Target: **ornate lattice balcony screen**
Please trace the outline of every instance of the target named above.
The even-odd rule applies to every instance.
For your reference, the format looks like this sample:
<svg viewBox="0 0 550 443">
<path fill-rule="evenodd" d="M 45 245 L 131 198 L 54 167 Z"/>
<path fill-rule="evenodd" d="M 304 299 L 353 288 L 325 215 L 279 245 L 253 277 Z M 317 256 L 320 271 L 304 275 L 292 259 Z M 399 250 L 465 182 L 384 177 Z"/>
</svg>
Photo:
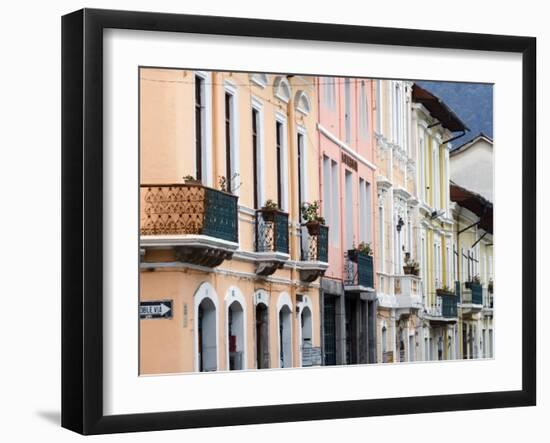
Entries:
<svg viewBox="0 0 550 443">
<path fill-rule="evenodd" d="M 273 210 L 260 210 L 256 211 L 256 252 L 277 252 L 289 254 L 289 237 L 288 214 L 281 211 Z"/>
<path fill-rule="evenodd" d="M 302 250 L 301 259 L 304 261 L 315 261 L 328 262 L 328 226 L 320 225 L 318 234 L 309 234 L 307 229 L 304 225 L 302 228 L 302 236 L 304 237 L 304 241 L 302 241 Z"/>
<path fill-rule="evenodd" d="M 238 216 L 237 197 L 230 194 L 197 184 L 168 184 L 164 185 L 141 185 L 141 224 L 140 229 L 141 235 L 181 235 L 186 234 L 205 235 L 233 242 L 238 242 Z"/>
</svg>

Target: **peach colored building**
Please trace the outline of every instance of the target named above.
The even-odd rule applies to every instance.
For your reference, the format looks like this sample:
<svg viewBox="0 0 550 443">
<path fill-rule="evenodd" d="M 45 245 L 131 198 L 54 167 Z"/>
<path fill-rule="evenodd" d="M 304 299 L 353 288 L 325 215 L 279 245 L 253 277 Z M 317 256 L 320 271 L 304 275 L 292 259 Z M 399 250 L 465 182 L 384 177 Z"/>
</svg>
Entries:
<svg viewBox="0 0 550 443">
<path fill-rule="evenodd" d="M 330 227 L 320 224 L 310 232 L 302 222 L 300 208 L 303 203 L 320 200 L 318 164 L 317 100 L 315 80 L 311 77 L 143 68 L 140 72 L 140 156 L 141 160 L 140 213 L 141 238 L 140 285 L 140 374 L 150 374 L 308 366 L 321 364 L 319 277 L 328 268 L 327 243 Z"/>
<path fill-rule="evenodd" d="M 329 227 L 329 266 L 321 280 L 321 307 L 322 311 L 321 336 L 323 351 L 323 361 L 325 365 L 368 363 L 376 362 L 376 318 L 377 304 L 373 272 L 377 249 L 374 234 L 374 206 L 373 201 L 376 191 L 374 156 L 374 131 L 373 104 L 374 82 L 369 79 L 318 77 L 317 82 L 318 112 L 317 137 L 320 154 L 319 158 L 320 194 L 324 216 Z"/>
</svg>

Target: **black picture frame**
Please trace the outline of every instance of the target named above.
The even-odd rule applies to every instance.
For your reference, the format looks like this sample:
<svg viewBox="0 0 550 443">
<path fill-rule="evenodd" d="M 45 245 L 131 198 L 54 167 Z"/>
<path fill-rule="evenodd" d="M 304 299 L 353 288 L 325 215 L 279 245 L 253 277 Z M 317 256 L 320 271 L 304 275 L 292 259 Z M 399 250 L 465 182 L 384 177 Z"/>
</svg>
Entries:
<svg viewBox="0 0 550 443">
<path fill-rule="evenodd" d="M 524 37 L 401 29 L 174 14 L 83 9 L 64 16 L 62 20 L 62 426 L 83 434 L 96 434 L 342 418 L 525 406 L 536 405 L 536 59 L 536 38 Z M 103 258 L 102 208 L 103 112 L 103 31 L 108 28 L 309 40 L 507 52 L 522 54 L 522 123 L 523 246 L 521 313 L 522 317 L 522 389 L 515 391 L 428 396 L 263 406 L 106 416 L 103 412 L 102 274 Z"/>
</svg>

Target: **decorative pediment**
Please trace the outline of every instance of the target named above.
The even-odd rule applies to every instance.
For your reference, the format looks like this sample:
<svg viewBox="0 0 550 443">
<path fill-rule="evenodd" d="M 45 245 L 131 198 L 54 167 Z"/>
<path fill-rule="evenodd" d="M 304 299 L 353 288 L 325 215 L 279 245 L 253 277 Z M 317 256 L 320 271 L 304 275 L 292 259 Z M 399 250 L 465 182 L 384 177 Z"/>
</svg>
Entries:
<svg viewBox="0 0 550 443">
<path fill-rule="evenodd" d="M 299 112 L 305 115 L 309 114 L 311 110 L 311 106 L 310 101 L 308 95 L 302 90 L 298 90 L 295 96 L 295 109 Z"/>
<path fill-rule="evenodd" d="M 289 83 L 287 79 L 283 76 L 279 76 L 275 78 L 273 87 L 274 89 L 274 96 L 287 104 L 290 100 L 291 96 L 291 88 Z"/>
<path fill-rule="evenodd" d="M 265 88 L 268 83 L 268 77 L 266 74 L 260 73 L 253 73 L 255 74 L 250 74 L 250 79 L 253 83 L 262 88 Z"/>
</svg>

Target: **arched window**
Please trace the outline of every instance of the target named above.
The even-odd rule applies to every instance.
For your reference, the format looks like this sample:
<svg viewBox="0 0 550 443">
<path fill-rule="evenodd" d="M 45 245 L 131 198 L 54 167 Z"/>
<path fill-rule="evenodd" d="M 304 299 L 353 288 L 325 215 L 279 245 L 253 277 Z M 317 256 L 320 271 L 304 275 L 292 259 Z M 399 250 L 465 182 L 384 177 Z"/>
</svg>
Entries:
<svg viewBox="0 0 550 443">
<path fill-rule="evenodd" d="M 217 347 L 218 315 L 217 309 L 218 303 L 217 295 L 213 287 L 210 283 L 205 282 L 199 287 L 194 296 L 194 315 L 196 327 L 195 330 L 195 370 L 201 372 L 216 371 L 218 368 L 218 351 Z"/>
<path fill-rule="evenodd" d="M 313 346 L 313 318 L 312 314 L 313 310 L 311 299 L 308 295 L 304 295 L 301 302 L 297 304 L 297 309 L 299 313 L 299 326 L 300 344 L 299 342 L 300 350 L 300 358 L 301 366 L 312 366 L 313 362 L 311 359 L 311 349 Z"/>
</svg>

